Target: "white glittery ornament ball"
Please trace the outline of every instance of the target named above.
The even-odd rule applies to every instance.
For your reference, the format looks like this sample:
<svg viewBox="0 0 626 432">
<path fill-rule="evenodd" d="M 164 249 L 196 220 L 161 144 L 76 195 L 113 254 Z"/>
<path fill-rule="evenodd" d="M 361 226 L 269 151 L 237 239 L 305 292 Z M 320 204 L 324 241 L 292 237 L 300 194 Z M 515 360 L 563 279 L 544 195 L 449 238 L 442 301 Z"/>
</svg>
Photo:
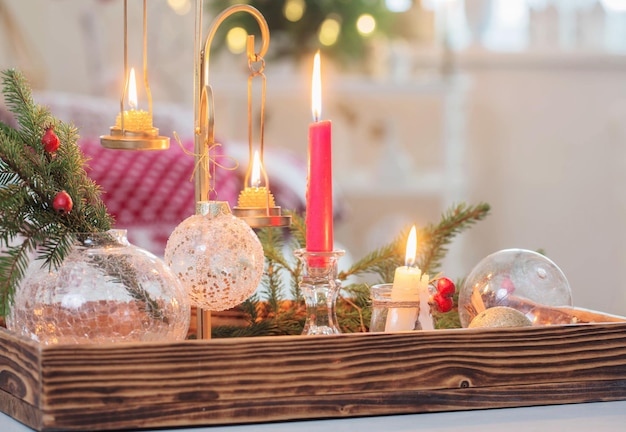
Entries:
<svg viewBox="0 0 626 432">
<path fill-rule="evenodd" d="M 165 250 L 165 261 L 182 282 L 188 293 L 191 303 L 197 307 L 212 311 L 219 311 L 231 308 L 239 304 L 252 295 L 260 283 L 264 267 L 264 255 L 262 245 L 253 230 L 242 220 L 232 215 L 228 202 L 219 201 L 197 202 L 197 214 L 188 218 L 175 228 L 168 240 Z"/>
</svg>

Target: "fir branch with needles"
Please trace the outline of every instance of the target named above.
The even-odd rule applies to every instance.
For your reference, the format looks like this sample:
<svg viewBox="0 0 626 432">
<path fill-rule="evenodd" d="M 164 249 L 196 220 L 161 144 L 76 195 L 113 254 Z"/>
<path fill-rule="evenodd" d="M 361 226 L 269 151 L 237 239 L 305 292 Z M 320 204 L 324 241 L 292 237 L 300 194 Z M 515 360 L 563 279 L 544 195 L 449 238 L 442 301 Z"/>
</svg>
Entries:
<svg viewBox="0 0 626 432">
<path fill-rule="evenodd" d="M 420 268 L 425 272 L 432 274 L 438 273 L 441 269 L 442 262 L 448 251 L 448 247 L 456 236 L 473 225 L 477 222 L 482 220 L 489 214 L 490 208 L 489 204 L 485 203 L 480 203 L 474 206 L 468 206 L 465 202 L 451 207 L 445 212 L 437 225 L 429 224 L 422 232 L 422 236 L 418 236 L 418 244 L 424 244 L 428 246 L 422 249 L 417 261 Z"/>
<path fill-rule="evenodd" d="M 433 274 L 440 273 L 442 262 L 448 251 L 448 247 L 456 236 L 487 216 L 491 207 L 485 203 L 480 203 L 474 206 L 469 206 L 464 203 L 453 206 L 444 213 L 438 224 L 430 224 L 418 231 L 418 248 L 416 261 L 419 268 L 425 273 Z M 344 280 L 351 276 L 358 276 L 366 274 L 374 274 L 378 276 L 380 283 L 393 281 L 393 276 L 396 268 L 404 263 L 406 241 L 410 227 L 406 227 L 393 241 L 370 253 L 355 263 L 347 270 L 339 273 L 339 279 Z"/>
<path fill-rule="evenodd" d="M 17 120 L 17 128 L 0 121 L 0 315 L 6 315 L 16 289 L 24 275 L 32 254 L 43 261 L 43 266 L 52 269 L 60 265 L 73 246 L 73 232 L 100 232 L 110 229 L 113 221 L 100 198 L 101 190 L 88 176 L 84 168 L 87 161 L 77 145 L 78 134 L 76 128 L 53 117 L 48 108 L 39 105 L 34 102 L 30 88 L 24 76 L 15 70 L 6 70 L 1 73 L 3 95 L 7 107 Z M 54 197 L 61 191 L 66 191 L 73 203 L 72 211 L 61 214 L 53 207 Z M 47 152 L 41 138 L 52 127 L 61 145 L 53 153 Z"/>
</svg>

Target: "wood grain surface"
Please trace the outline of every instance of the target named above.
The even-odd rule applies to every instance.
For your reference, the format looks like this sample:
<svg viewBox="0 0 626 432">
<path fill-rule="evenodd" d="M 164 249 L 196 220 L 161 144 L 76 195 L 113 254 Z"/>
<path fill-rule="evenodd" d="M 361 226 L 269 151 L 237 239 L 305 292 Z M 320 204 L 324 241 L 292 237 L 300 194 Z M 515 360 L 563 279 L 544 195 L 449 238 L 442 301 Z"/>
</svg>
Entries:
<svg viewBox="0 0 626 432">
<path fill-rule="evenodd" d="M 448 330 L 387 334 L 354 334 L 331 336 L 239 338 L 157 344 L 73 345 L 41 347 L 0 330 L 0 376 L 11 377 L 1 383 L 0 408 L 6 413 L 38 430 L 103 430 L 246 423 L 304 419 L 478 409 L 626 399 L 626 323 L 609 323 L 502 329 Z"/>
</svg>

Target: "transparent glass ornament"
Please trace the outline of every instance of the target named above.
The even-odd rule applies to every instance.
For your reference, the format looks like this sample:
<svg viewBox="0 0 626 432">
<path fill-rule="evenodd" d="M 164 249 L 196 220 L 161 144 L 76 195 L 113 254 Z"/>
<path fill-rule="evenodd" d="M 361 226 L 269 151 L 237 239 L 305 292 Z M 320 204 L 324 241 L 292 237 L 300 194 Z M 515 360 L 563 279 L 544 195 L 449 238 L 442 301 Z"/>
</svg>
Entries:
<svg viewBox="0 0 626 432">
<path fill-rule="evenodd" d="M 562 270 L 551 260 L 545 256 L 533 251 L 522 249 L 504 249 L 489 255 L 481 260 L 472 270 L 465 280 L 460 290 L 458 306 L 460 322 L 466 328 L 477 314 L 476 309 L 486 309 L 496 306 L 508 306 L 521 312 L 535 324 L 558 324 L 561 319 L 559 314 L 549 313 L 541 306 L 557 307 L 572 306 L 572 294 L 570 286 Z"/>
<path fill-rule="evenodd" d="M 254 293 L 260 283 L 264 267 L 264 252 L 260 241 L 250 226 L 232 214 L 228 203 L 220 201 L 205 201 L 197 203 L 197 214 L 189 217 L 176 227 L 168 239 L 165 251 L 165 260 L 183 284 L 193 305 L 209 311 L 219 311 L 231 308 L 243 302 Z"/>
<path fill-rule="evenodd" d="M 41 262 L 35 261 L 30 265 L 26 275 L 16 293 L 7 321 L 7 327 L 14 332 L 48 345 L 61 344 L 156 341 L 171 341 L 184 339 L 187 334 L 190 318 L 190 304 L 181 283 L 161 259 L 150 253 L 129 243 L 126 237 L 126 230 L 112 230 L 99 233 L 76 233 L 74 247 L 58 269 L 51 271 L 41 267 Z"/>
</svg>

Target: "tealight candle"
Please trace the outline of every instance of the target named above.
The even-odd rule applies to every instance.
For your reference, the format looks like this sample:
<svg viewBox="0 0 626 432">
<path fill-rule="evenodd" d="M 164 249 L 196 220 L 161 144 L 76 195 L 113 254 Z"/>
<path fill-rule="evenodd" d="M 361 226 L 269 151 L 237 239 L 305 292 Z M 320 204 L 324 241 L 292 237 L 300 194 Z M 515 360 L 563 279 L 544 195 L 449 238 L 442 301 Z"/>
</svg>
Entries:
<svg viewBox="0 0 626 432">
<path fill-rule="evenodd" d="M 123 129 L 128 131 L 135 132 L 148 131 L 153 128 L 151 113 L 146 111 L 137 109 L 137 93 L 136 80 L 134 68 L 131 68 L 129 79 L 129 87 L 128 91 L 129 99 L 129 105 L 131 109 L 123 112 L 123 116 L 124 122 Z M 121 115 L 119 113 L 116 118 L 116 127 L 121 129 L 122 127 Z"/>
<path fill-rule="evenodd" d="M 238 208 L 258 208 L 275 207 L 275 201 L 273 196 L 265 186 L 261 186 L 261 174 L 262 164 L 260 160 L 259 152 L 255 151 L 253 159 L 250 181 L 250 186 L 246 186 L 240 193 L 238 199 Z"/>
<path fill-rule="evenodd" d="M 405 266 L 398 267 L 395 272 L 391 296 L 391 301 L 398 303 L 419 303 L 419 308 L 409 307 L 404 307 L 390 308 L 388 312 L 385 329 L 388 332 L 394 331 L 415 330 L 415 323 L 419 320 L 422 329 L 432 329 L 432 318 L 430 318 L 429 295 L 428 289 L 429 275 L 424 273 L 416 266 L 415 261 L 417 246 L 417 238 L 415 225 L 410 232 L 406 247 Z"/>
</svg>

